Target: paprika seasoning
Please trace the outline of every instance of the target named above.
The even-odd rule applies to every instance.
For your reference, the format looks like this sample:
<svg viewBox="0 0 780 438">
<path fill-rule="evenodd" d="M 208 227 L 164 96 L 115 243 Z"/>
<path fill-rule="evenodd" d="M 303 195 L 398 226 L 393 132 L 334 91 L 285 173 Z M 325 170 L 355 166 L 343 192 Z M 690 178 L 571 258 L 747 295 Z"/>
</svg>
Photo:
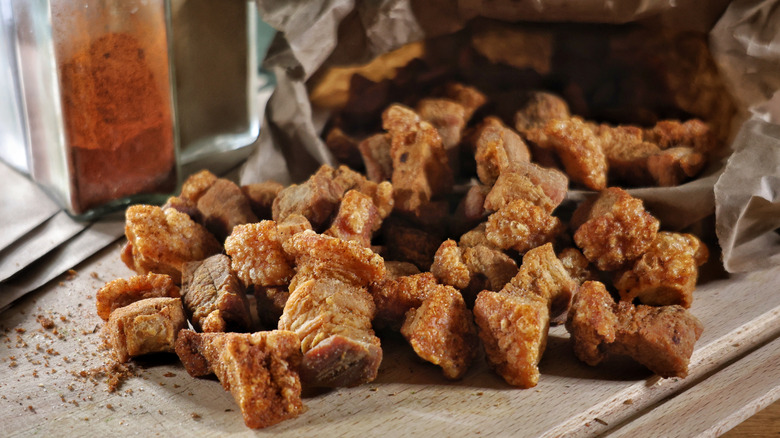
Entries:
<svg viewBox="0 0 780 438">
<path fill-rule="evenodd" d="M 168 83 L 168 66 L 149 60 L 161 58 L 149 56 L 150 47 L 144 47 L 133 34 L 120 32 L 109 32 L 98 37 L 82 50 L 75 53 L 59 66 L 63 116 L 68 147 L 68 158 L 71 171 L 72 201 L 74 212 L 78 214 L 111 201 L 139 194 L 172 192 L 177 184 L 176 156 L 174 142 L 170 90 L 160 88 L 159 83 Z"/>
</svg>

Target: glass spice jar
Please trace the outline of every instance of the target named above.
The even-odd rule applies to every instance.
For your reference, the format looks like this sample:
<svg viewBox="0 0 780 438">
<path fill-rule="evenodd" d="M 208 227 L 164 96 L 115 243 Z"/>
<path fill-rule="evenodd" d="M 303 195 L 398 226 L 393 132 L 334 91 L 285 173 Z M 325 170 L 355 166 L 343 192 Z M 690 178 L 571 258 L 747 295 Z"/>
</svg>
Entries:
<svg viewBox="0 0 780 438">
<path fill-rule="evenodd" d="M 219 165 L 223 170 L 244 158 L 259 132 L 259 119 L 256 99 L 257 75 L 255 12 L 254 0 L 27 0 L 0 0 L 0 84 L 11 101 L 0 110 L 0 127 L 9 140 L 0 150 L 0 158 L 29 175 L 73 216 L 88 220 L 134 202 L 159 203 L 175 192 L 182 176 L 182 161 Z M 180 147 L 181 137 L 188 142 Z M 220 85 L 208 87 L 221 79 Z"/>
</svg>

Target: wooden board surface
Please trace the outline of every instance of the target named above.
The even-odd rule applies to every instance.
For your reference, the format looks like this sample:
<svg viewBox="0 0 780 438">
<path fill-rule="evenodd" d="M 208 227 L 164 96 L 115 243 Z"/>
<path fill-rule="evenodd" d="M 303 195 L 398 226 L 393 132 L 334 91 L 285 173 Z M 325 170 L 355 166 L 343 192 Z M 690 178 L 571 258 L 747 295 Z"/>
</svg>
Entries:
<svg viewBox="0 0 780 438">
<path fill-rule="evenodd" d="M 90 372 L 105 363 L 98 332 L 102 322 L 95 313 L 94 294 L 107 280 L 133 275 L 119 260 L 119 242 L 78 266 L 76 274 L 53 282 L 0 315 L 3 337 L 0 341 L 0 419 L 5 436 L 81 435 L 154 433 L 163 436 L 179 436 L 183 430 L 200 435 L 351 436 L 455 436 L 480 434 L 494 436 L 594 436 L 639 420 L 667 400 L 713 378 L 723 367 L 763 345 L 776 358 L 780 331 L 780 268 L 706 281 L 698 288 L 692 311 L 706 327 L 692 358 L 688 379 L 659 379 L 629 360 L 615 360 L 596 368 L 579 363 L 572 353 L 564 327 L 552 328 L 547 351 L 540 365 L 542 376 L 537 387 L 525 390 L 511 388 L 488 369 L 481 357 L 463 380 L 448 383 L 434 366 L 420 362 L 399 336 L 383 336 L 384 360 L 377 380 L 361 387 L 305 394 L 306 412 L 297 418 L 258 432 L 246 429 L 234 400 L 215 379 L 191 379 L 173 356 L 160 356 L 136 362 L 141 376 L 130 379 L 115 393 L 107 393 L 105 383 Z M 730 418 L 711 417 L 712 425 L 731 423 L 746 401 L 738 399 L 722 401 Z M 751 390 L 751 410 L 763 407 L 780 395 L 768 390 L 763 396 Z M 45 329 L 39 320 L 40 315 L 50 319 L 56 327 Z M 740 391 L 741 384 L 734 384 L 730 391 Z"/>
</svg>

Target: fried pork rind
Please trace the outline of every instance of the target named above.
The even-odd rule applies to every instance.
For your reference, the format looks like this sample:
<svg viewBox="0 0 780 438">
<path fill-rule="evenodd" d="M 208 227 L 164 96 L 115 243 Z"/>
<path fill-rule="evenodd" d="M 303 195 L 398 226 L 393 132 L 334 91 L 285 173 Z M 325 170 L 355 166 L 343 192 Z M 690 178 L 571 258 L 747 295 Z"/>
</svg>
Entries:
<svg viewBox="0 0 780 438">
<path fill-rule="evenodd" d="M 340 204 L 337 212 L 330 227 L 324 234 L 339 238 L 343 240 L 352 240 L 357 242 L 364 247 L 370 247 L 373 234 L 381 227 L 382 220 L 375 205 L 370 197 L 355 190 L 350 190 L 344 196 Z"/>
<path fill-rule="evenodd" d="M 119 362 L 127 362 L 130 358 L 150 353 L 165 352 L 173 352 L 177 333 L 187 327 L 187 321 L 180 298 L 158 297 L 143 299 L 119 308 L 112 312 L 104 329 L 104 333 L 111 348 L 113 356 Z"/>
<path fill-rule="evenodd" d="M 282 222 L 289 216 L 293 214 L 300 214 L 307 218 L 315 230 L 320 230 L 325 226 L 344 195 L 349 190 L 354 189 L 371 197 L 382 218 L 388 217 L 393 208 L 393 186 L 389 182 L 377 183 L 368 180 L 363 176 L 345 166 L 340 166 L 336 169 L 324 164 L 306 182 L 299 185 L 293 184 L 281 190 L 274 200 L 272 208 L 274 221 Z"/>
<path fill-rule="evenodd" d="M 535 143 L 541 143 L 545 141 L 544 128 L 549 121 L 554 120 L 565 120 L 570 118 L 571 114 L 567 102 L 560 97 L 552 93 L 537 91 L 529 94 L 528 99 L 521 108 L 515 115 L 515 129 L 519 132 L 528 140 Z"/>
<path fill-rule="evenodd" d="M 353 168 L 359 168 L 362 163 L 362 159 L 358 145 L 361 141 L 344 132 L 340 127 L 336 126 L 329 130 L 324 142 L 338 162 Z"/>
<path fill-rule="evenodd" d="M 253 212 L 248 199 L 237 185 L 226 179 L 219 178 L 197 199 L 197 207 L 203 216 L 204 226 L 218 238 L 222 240 L 228 235 L 236 225 L 258 222 L 257 218 Z"/>
<path fill-rule="evenodd" d="M 366 170 L 366 175 L 369 180 L 377 183 L 390 180 L 393 172 L 393 161 L 390 153 L 391 145 L 391 135 L 384 133 L 380 133 L 369 137 L 359 143 L 358 147 Z"/>
<path fill-rule="evenodd" d="M 181 280 L 181 271 L 185 262 L 201 260 L 209 256 L 220 252 L 222 248 L 218 241 L 202 226 L 194 222 L 189 216 L 174 209 L 163 210 L 157 206 L 143 205 L 134 205 L 127 208 L 125 231 L 128 242 L 122 253 L 122 260 L 130 268 L 140 274 L 152 272 L 169 275 L 177 285 Z"/>
<path fill-rule="evenodd" d="M 702 333 L 702 326 L 699 320 L 682 307 L 677 305 L 658 307 L 640 305 L 634 306 L 628 302 L 615 303 L 603 285 L 598 282 L 585 282 L 575 297 L 566 325 L 571 337 L 576 355 L 583 361 L 591 365 L 596 365 L 612 354 L 629 356 L 662 377 L 686 377 L 688 372 L 688 365 L 695 343 Z"/>
<path fill-rule="evenodd" d="M 511 279 L 510 283 L 519 290 L 541 296 L 550 302 L 552 319 L 568 310 L 572 298 L 578 285 L 571 277 L 561 261 L 556 257 L 552 243 L 548 243 L 530 250 L 523 257 L 523 262 L 517 274 Z"/>
<path fill-rule="evenodd" d="M 518 199 L 511 202 L 501 209 L 488 217 L 486 228 L 486 236 L 489 242 L 501 249 L 513 249 L 521 253 L 551 241 L 563 231 L 564 227 L 558 218 L 550 215 L 545 209 L 532 204 L 522 199 Z"/>
<path fill-rule="evenodd" d="M 492 244 L 488 239 L 486 235 L 487 221 L 479 224 L 471 230 L 461 235 L 457 244 L 462 248 L 473 247 L 480 246 L 480 245 L 496 249 L 497 247 Z"/>
<path fill-rule="evenodd" d="M 182 301 L 193 326 L 197 330 L 206 332 L 247 331 L 252 327 L 251 313 L 245 292 L 236 275 L 232 270 L 230 258 L 222 254 L 217 254 L 202 261 L 186 263 L 184 267 L 182 286 Z"/>
<path fill-rule="evenodd" d="M 383 357 L 379 341 L 370 326 L 376 310 L 372 297 L 366 289 L 369 284 L 383 278 L 386 272 L 383 259 L 368 248 L 361 247 L 359 243 L 317 234 L 312 231 L 305 231 L 295 235 L 283 244 L 285 251 L 295 258 L 297 272 L 290 285 L 290 294 L 278 324 L 278 328 L 292 330 L 299 335 L 304 356 L 301 368 L 301 374 L 304 381 L 315 386 L 354 386 L 373 380 Z"/>
<path fill-rule="evenodd" d="M 256 223 L 236 226 L 231 234 L 225 241 L 225 251 L 231 259 L 231 267 L 246 288 L 253 286 L 281 286 L 289 284 L 295 272 L 293 266 L 293 258 L 284 251 L 279 233 L 277 229 L 277 224 L 273 221 L 266 220 Z"/>
<path fill-rule="evenodd" d="M 452 287 L 437 284 L 427 294 L 421 305 L 408 311 L 401 331 L 419 357 L 441 367 L 446 378 L 451 379 L 459 379 L 463 377 L 476 356 L 478 345 L 477 334 L 472 315 L 460 293 Z"/>
<path fill-rule="evenodd" d="M 182 186 L 180 197 L 196 204 L 202 195 L 217 181 L 218 177 L 209 171 L 207 170 L 202 170 L 189 176 L 185 181 Z"/>
<path fill-rule="evenodd" d="M 611 187 L 600 193 L 595 200 L 586 201 L 573 213 L 572 226 L 576 228 L 574 240 L 587 259 L 596 265 L 599 270 L 612 271 L 625 267 L 643 254 L 649 247 L 655 237 L 659 227 L 659 221 L 645 210 L 642 201 L 631 196 L 621 188 Z"/>
<path fill-rule="evenodd" d="M 661 149 L 665 149 L 677 147 L 689 147 L 693 148 L 695 152 L 706 154 L 712 153 L 716 148 L 718 143 L 716 135 L 712 130 L 709 125 L 698 119 L 693 119 L 683 122 L 676 120 L 667 120 L 659 121 L 654 127 L 644 131 L 643 136 L 646 140 L 657 144 Z"/>
<path fill-rule="evenodd" d="M 630 302 L 637 298 L 642 304 L 657 306 L 678 305 L 690 309 L 698 276 L 698 267 L 708 259 L 708 251 L 706 246 L 694 235 L 668 232 L 659 232 L 645 253 L 635 261 L 632 268 L 616 273 L 614 283 L 620 294 L 621 299 Z"/>
<path fill-rule="evenodd" d="M 419 101 L 416 107 L 416 111 L 421 119 L 431 124 L 438 132 L 443 146 L 448 158 L 448 162 L 453 171 L 458 169 L 459 145 L 462 137 L 463 131 L 468 121 L 467 112 L 463 105 L 451 100 L 436 98 L 426 98 Z"/>
<path fill-rule="evenodd" d="M 466 120 L 470 120 L 474 113 L 487 102 L 487 97 L 476 88 L 460 83 L 449 83 L 445 85 L 444 93 L 443 96 L 458 103 L 464 107 Z"/>
<path fill-rule="evenodd" d="M 167 199 L 166 203 L 161 206 L 162 210 L 170 209 L 174 209 L 189 216 L 194 222 L 202 224 L 203 222 L 203 217 L 196 204 L 189 200 L 181 197 L 173 196 Z"/>
<path fill-rule="evenodd" d="M 527 146 L 519 135 L 504 125 L 497 117 L 486 117 L 476 129 L 474 134 L 475 158 L 477 166 L 477 174 L 482 184 L 493 185 L 501 174 L 515 167 L 519 162 L 530 162 L 530 153 Z"/>
<path fill-rule="evenodd" d="M 459 235 L 467 231 L 486 219 L 491 212 L 485 209 L 484 205 L 487 194 L 491 191 L 491 187 L 479 184 L 470 187 L 461 199 L 451 220 L 451 231 Z"/>
<path fill-rule="evenodd" d="M 408 262 L 412 263 L 423 271 L 428 271 L 433 262 L 435 253 L 443 239 L 429 232 L 413 227 L 401 222 L 393 221 L 387 221 L 382 230 L 387 248 L 387 257 L 394 260 Z"/>
<path fill-rule="evenodd" d="M 437 287 L 436 277 L 431 272 L 424 272 L 393 277 L 389 275 L 382 279 L 373 283 L 369 287 L 369 291 L 374 301 L 376 309 L 374 324 L 378 327 L 388 327 L 400 329 L 406 314 L 412 308 L 419 307 L 430 292 Z"/>
<path fill-rule="evenodd" d="M 115 310 L 142 299 L 158 297 L 167 297 L 176 298 L 180 297 L 180 291 L 170 276 L 163 274 L 148 273 L 144 275 L 139 275 L 124 279 L 115 279 L 105 284 L 96 294 L 96 301 L 97 313 L 104 321 L 108 320 L 111 313 Z"/>
<path fill-rule="evenodd" d="M 592 190 L 603 190 L 607 185 L 607 160 L 599 140 L 591 128 L 583 120 L 576 117 L 563 120 L 553 120 L 547 123 L 544 128 L 544 140 L 536 143 L 540 146 L 555 150 L 571 180 L 579 183 Z"/>
<path fill-rule="evenodd" d="M 197 333 L 190 330 L 182 330 L 176 342 L 176 352 L 190 375 L 198 377 L 214 373 L 225 389 L 230 391 L 240 408 L 247 427 L 255 429 L 267 427 L 298 416 L 303 410 L 301 395 L 302 387 L 297 370 L 301 361 L 300 343 L 296 334 L 288 331 L 271 331 L 248 334 L 226 333 Z"/>
<path fill-rule="evenodd" d="M 332 237 L 318 234 L 310 230 L 293 235 L 288 241 L 284 242 L 284 251 L 295 259 L 296 267 L 295 281 L 300 282 L 311 279 L 336 279 L 353 286 L 364 287 L 374 281 L 381 279 L 385 274 L 384 260 L 370 249 L 361 246 L 355 241 L 346 241 Z M 292 292 L 296 287 L 294 282 L 289 285 Z"/>
<path fill-rule="evenodd" d="M 706 164 L 707 160 L 706 156 L 689 147 L 674 147 L 662 151 L 650 156 L 647 160 L 647 168 L 656 185 L 664 187 L 669 187 L 678 185 L 686 180 L 699 174 Z"/>
<path fill-rule="evenodd" d="M 380 342 L 372 330 L 371 321 L 375 313 L 375 306 L 372 298 L 365 288 L 336 279 L 326 277 L 297 281 L 287 301 L 278 325 L 280 330 L 289 330 L 295 332 L 301 340 L 301 350 L 304 354 L 300 370 L 303 381 L 310 385 L 328 387 L 355 386 L 374 380 L 383 356 Z"/>
<path fill-rule="evenodd" d="M 485 199 L 484 206 L 485 210 L 492 211 L 497 211 L 509 204 L 510 202 L 521 199 L 544 209 L 547 213 L 551 213 L 557 206 L 544 191 L 541 186 L 533 183 L 530 178 L 523 174 L 515 172 L 504 172 L 498 178 Z"/>
<path fill-rule="evenodd" d="M 468 267 L 464 262 L 462 253 L 456 242 L 452 239 L 448 239 L 441 244 L 434 256 L 434 261 L 430 269 L 431 273 L 435 276 L 438 281 L 446 285 L 449 285 L 461 290 L 465 289 L 469 284 L 471 280 L 471 274 Z"/>
<path fill-rule="evenodd" d="M 598 272 L 590 263 L 584 255 L 576 248 L 570 247 L 562 250 L 558 255 L 558 257 L 566 270 L 574 281 L 579 285 L 583 284 L 586 281 L 594 281 L 598 279 Z"/>
<path fill-rule="evenodd" d="M 267 220 L 272 218 L 272 205 L 274 200 L 278 194 L 284 187 L 283 185 L 274 181 L 266 181 L 264 182 L 251 184 L 240 187 L 242 191 L 248 200 L 251 208 L 258 220 Z"/>
<path fill-rule="evenodd" d="M 450 192 L 453 184 L 453 174 L 440 136 L 435 128 L 429 123 L 424 121 L 411 109 L 395 104 L 386 109 L 383 114 L 383 127 L 391 134 L 391 155 L 393 162 L 392 182 L 396 209 L 406 213 L 414 213 L 433 198 Z"/>
<path fill-rule="evenodd" d="M 523 388 L 529 388 L 537 385 L 540 374 L 538 364 L 546 345 L 549 326 L 549 305 L 547 300 L 535 294 L 512 293 L 506 290 L 501 292 L 481 291 L 477 297 L 473 311 L 476 323 L 479 328 L 479 336 L 483 343 L 488 363 L 508 384 Z"/>
<path fill-rule="evenodd" d="M 263 287 L 254 287 L 254 294 L 258 317 L 262 327 L 270 328 L 274 328 L 278 326 L 278 321 L 282 314 L 285 304 L 289 297 L 290 293 L 287 286 L 267 286 Z"/>
<path fill-rule="evenodd" d="M 531 162 L 520 162 L 513 167 L 512 172 L 522 175 L 530 179 L 533 184 L 538 185 L 551 200 L 554 206 L 560 205 L 567 195 L 569 180 L 567 176 L 562 172 L 555 169 L 543 167 Z"/>
</svg>

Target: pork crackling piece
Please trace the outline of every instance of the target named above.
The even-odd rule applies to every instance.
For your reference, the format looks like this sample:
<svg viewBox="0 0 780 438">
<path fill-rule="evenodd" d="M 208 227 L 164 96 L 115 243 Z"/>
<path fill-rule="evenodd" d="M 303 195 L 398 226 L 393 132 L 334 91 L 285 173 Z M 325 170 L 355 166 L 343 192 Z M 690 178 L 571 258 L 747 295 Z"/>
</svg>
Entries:
<svg viewBox="0 0 780 438">
<path fill-rule="evenodd" d="M 486 225 L 486 236 L 489 242 L 501 249 L 513 249 L 521 253 L 525 252 L 535 247 L 554 240 L 557 235 L 564 231 L 564 226 L 558 218 L 549 214 L 545 209 L 532 204 L 522 199 L 518 199 L 510 202 L 498 211 L 489 216 Z"/>
<path fill-rule="evenodd" d="M 549 121 L 554 120 L 565 120 L 571 117 L 570 111 L 567 102 L 560 97 L 554 94 L 546 92 L 537 91 L 529 94 L 528 99 L 515 115 L 515 129 L 519 132 L 527 139 L 535 143 L 540 143 L 545 141 L 544 128 Z"/>
<path fill-rule="evenodd" d="M 132 357 L 153 353 L 174 351 L 176 337 L 179 331 L 187 327 L 187 321 L 180 298 L 160 297 L 143 299 L 117 309 L 111 313 L 108 321 L 103 330 L 114 357 L 118 362 L 126 362 Z"/>
<path fill-rule="evenodd" d="M 208 332 L 246 331 L 252 327 L 251 312 L 244 288 L 231 268 L 231 259 L 224 254 L 217 254 L 202 261 L 186 263 L 184 268 L 182 286 L 182 301 L 193 326 L 197 330 Z"/>
<path fill-rule="evenodd" d="M 374 334 L 371 323 L 376 311 L 373 299 L 366 288 L 369 284 L 382 278 L 386 273 L 383 259 L 372 251 L 353 242 L 305 231 L 295 235 L 284 244 L 285 250 L 295 258 L 297 272 L 290 285 L 290 294 L 278 324 L 279 329 L 295 331 L 301 339 L 301 346 L 304 356 L 301 368 L 301 374 L 304 381 L 314 386 L 336 387 L 341 386 L 355 386 L 375 379 L 382 357 L 382 352 L 379 340 Z"/>
<path fill-rule="evenodd" d="M 285 187 L 281 184 L 274 181 L 265 181 L 265 182 L 249 184 L 241 187 L 242 191 L 248 200 L 251 208 L 258 220 L 265 220 L 272 219 L 272 204 L 278 193 Z"/>
<path fill-rule="evenodd" d="M 278 322 L 283 312 L 284 307 L 288 299 L 290 294 L 288 286 L 263 286 L 259 287 L 255 287 L 253 292 L 256 302 L 256 307 L 259 320 L 263 327 L 278 327 Z"/>
<path fill-rule="evenodd" d="M 392 182 L 396 209 L 406 213 L 414 213 L 433 198 L 450 192 L 453 185 L 454 177 L 439 133 L 431 124 L 421 119 L 419 115 L 410 109 L 401 105 L 394 104 L 384 111 L 382 117 L 384 129 L 391 135 L 391 155 L 393 166 Z"/>
<path fill-rule="evenodd" d="M 632 301 L 637 298 L 640 303 L 653 306 L 678 305 L 690 309 L 698 276 L 698 268 L 708 259 L 708 251 L 706 245 L 693 235 L 663 231 L 658 233 L 645 253 L 634 262 L 633 266 L 626 270 L 617 272 L 614 279 L 614 285 L 619 291 L 621 300 Z"/>
<path fill-rule="evenodd" d="M 622 301 L 616 304 L 601 282 L 585 282 L 575 297 L 566 323 L 577 357 L 590 365 L 596 365 L 612 354 L 617 355 L 629 356 L 661 377 L 686 377 L 688 373 L 688 366 L 695 344 L 703 330 L 699 320 L 682 307 L 676 305 L 657 307 L 641 305 L 635 306 L 628 302 Z"/>
<path fill-rule="evenodd" d="M 182 330 L 177 338 L 175 350 L 190 375 L 199 377 L 215 373 L 225 390 L 230 391 L 241 410 L 246 426 L 254 429 L 267 427 L 298 416 L 304 409 L 301 397 L 302 387 L 297 369 L 301 361 L 300 341 L 295 333 L 278 330 L 243 334 L 235 333 L 199 333 L 189 330 Z"/>
<path fill-rule="evenodd" d="M 693 119 L 683 122 L 676 120 L 664 120 L 657 122 L 653 128 L 644 130 L 643 134 L 643 138 L 658 145 L 661 149 L 665 149 L 677 147 L 688 147 L 693 148 L 695 152 L 706 154 L 712 153 L 718 145 L 717 137 L 715 133 L 708 124 L 698 119 Z"/>
<path fill-rule="evenodd" d="M 382 279 L 370 284 L 368 289 L 373 299 L 376 309 L 373 324 L 377 327 L 390 327 L 396 329 L 400 328 L 408 311 L 421 305 L 430 292 L 437 287 L 436 277 L 430 272 L 418 273 L 411 274 L 394 277 L 387 275 Z"/>
<path fill-rule="evenodd" d="M 594 281 L 598 279 L 598 271 L 590 263 L 584 255 L 577 248 L 569 247 L 560 251 L 558 257 L 566 270 L 574 281 L 579 285 L 583 284 L 586 281 Z"/>
<path fill-rule="evenodd" d="M 465 375 L 477 354 L 479 344 L 473 318 L 460 292 L 450 286 L 436 284 L 429 290 L 421 304 L 407 312 L 401 332 L 419 357 L 442 368 L 444 376 L 449 379 L 460 379 Z"/>
<path fill-rule="evenodd" d="M 351 190 L 346 193 L 341 201 L 337 212 L 330 227 L 324 234 L 339 238 L 343 240 L 350 240 L 358 242 L 362 247 L 370 247 L 373 234 L 381 227 L 382 219 L 375 205 L 370 197 L 355 190 Z"/>
<path fill-rule="evenodd" d="M 258 223 L 241 225 L 235 227 L 225 242 L 225 251 L 231 259 L 231 266 L 241 281 L 244 287 L 257 286 L 283 286 L 288 284 L 295 273 L 293 265 L 293 258 L 284 251 L 276 223 L 269 220 L 265 220 Z"/>
<path fill-rule="evenodd" d="M 391 136 L 386 133 L 380 133 L 371 136 L 360 142 L 358 146 L 366 171 L 366 175 L 369 180 L 377 183 L 391 179 L 393 171 L 393 164 L 390 152 L 391 146 Z"/>
<path fill-rule="evenodd" d="M 589 261 L 595 264 L 598 269 L 605 271 L 613 271 L 627 266 L 639 257 L 648 249 L 655 238 L 659 227 L 659 221 L 646 211 L 641 200 L 633 197 L 621 188 L 611 187 L 600 192 L 598 196 L 587 200 L 576 209 L 572 217 L 571 224 L 575 230 L 574 241 Z"/>
<path fill-rule="evenodd" d="M 647 164 L 648 171 L 652 177 L 656 185 L 664 187 L 669 187 L 678 185 L 686 180 L 699 174 L 704 168 L 707 163 L 707 159 L 705 155 L 689 147 L 674 147 L 659 152 L 648 157 Z"/>
<path fill-rule="evenodd" d="M 538 295 L 546 299 L 550 304 L 552 318 L 565 313 L 569 308 L 572 297 L 575 293 L 578 285 L 571 277 L 561 261 L 555 254 L 552 243 L 548 243 L 530 250 L 523 257 L 523 261 L 516 276 L 511 279 L 510 283 L 517 289 Z"/>
<path fill-rule="evenodd" d="M 354 168 L 359 167 L 362 161 L 358 147 L 360 140 L 346 133 L 339 126 L 335 126 L 328 131 L 328 133 L 325 138 L 326 145 L 338 162 Z"/>
<path fill-rule="evenodd" d="M 508 384 L 522 388 L 529 388 L 537 385 L 540 375 L 538 364 L 546 347 L 550 318 L 548 300 L 536 294 L 521 292 L 509 283 L 501 292 L 483 291 L 478 294 L 473 311 L 478 330 L 479 336 L 483 343 L 488 363 Z"/>
<path fill-rule="evenodd" d="M 206 169 L 190 176 L 183 184 L 181 193 L 179 198 L 195 205 L 204 226 L 218 238 L 223 241 L 235 225 L 256 222 L 258 220 L 251 207 L 250 201 L 236 184 L 229 180 L 217 177 Z"/>
<path fill-rule="evenodd" d="M 115 279 L 105 284 L 96 294 L 96 301 L 97 313 L 104 321 L 108 320 L 111 313 L 115 310 L 145 298 L 166 297 L 176 298 L 180 297 L 180 289 L 174 283 L 170 276 L 163 274 L 148 273 L 144 275 L 139 275 L 124 279 Z"/>
<path fill-rule="evenodd" d="M 177 285 L 181 280 L 181 273 L 184 263 L 204 259 L 209 256 L 220 252 L 222 247 L 215 237 L 202 226 L 194 222 L 189 216 L 174 209 L 163 210 L 159 207 L 147 205 L 135 205 L 129 207 L 126 212 L 125 233 L 128 241 L 121 254 L 122 261 L 130 268 L 140 274 L 152 272 L 169 275 Z"/>
<path fill-rule="evenodd" d="M 501 120 L 495 117 L 486 117 L 477 127 L 475 132 L 473 133 L 477 174 L 482 184 L 493 185 L 501 174 L 513 168 L 522 162 L 530 162 L 530 153 L 525 143 L 519 135 L 511 129 L 505 126 Z"/>
<path fill-rule="evenodd" d="M 607 160 L 600 141 L 591 128 L 583 120 L 575 117 L 564 120 L 552 120 L 545 125 L 544 132 L 544 141 L 537 143 L 541 147 L 554 150 L 560 159 L 567 173 L 571 180 L 579 183 L 591 190 L 601 190 L 607 187 Z"/>
<path fill-rule="evenodd" d="M 497 211 L 504 207 L 514 200 L 522 199 L 544 209 L 547 213 L 551 213 L 558 206 L 544 191 L 542 187 L 536 184 L 527 176 L 521 173 L 508 171 L 501 174 L 498 178 L 485 199 L 484 206 L 485 210 L 492 211 Z"/>
<path fill-rule="evenodd" d="M 467 120 L 470 120 L 474 113 L 481 107 L 487 103 L 487 97 L 476 88 L 460 83 L 454 82 L 446 84 L 444 89 L 443 96 L 456 102 L 463 106 L 465 110 L 465 116 Z"/>
<path fill-rule="evenodd" d="M 438 132 L 444 149 L 447 155 L 450 167 L 454 170 L 458 169 L 459 147 L 462 137 L 463 131 L 468 121 L 467 113 L 464 106 L 454 101 L 448 99 L 432 98 L 424 98 L 419 101 L 416 107 L 416 111 L 420 118 L 431 124 Z"/>
</svg>

